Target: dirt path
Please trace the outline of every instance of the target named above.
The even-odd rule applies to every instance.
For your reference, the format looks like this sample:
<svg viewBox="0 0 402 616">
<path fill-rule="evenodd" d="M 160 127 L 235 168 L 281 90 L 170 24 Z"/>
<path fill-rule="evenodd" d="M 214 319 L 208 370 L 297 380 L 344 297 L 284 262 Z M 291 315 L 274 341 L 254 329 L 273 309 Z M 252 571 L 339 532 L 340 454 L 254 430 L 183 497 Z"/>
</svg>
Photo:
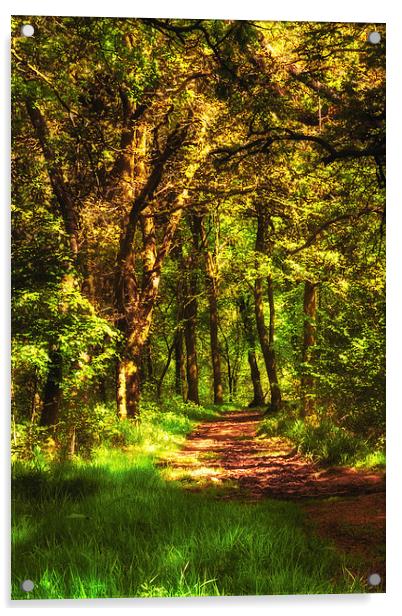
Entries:
<svg viewBox="0 0 402 616">
<path fill-rule="evenodd" d="M 262 416 L 259 412 L 247 410 L 227 413 L 216 421 L 203 423 L 188 437 L 185 447 L 172 459 L 165 461 L 168 478 L 181 480 L 186 489 L 200 491 L 212 486 L 219 488 L 216 493 L 220 498 L 256 501 L 265 497 L 299 501 L 306 514 L 306 519 L 312 530 L 326 537 L 345 553 L 352 554 L 355 562 L 361 561 L 365 576 L 377 571 L 384 580 L 385 568 L 385 479 L 383 473 L 356 470 L 352 468 L 321 468 L 297 453 L 290 443 L 282 438 L 258 438 L 255 433 Z"/>
<path fill-rule="evenodd" d="M 228 413 L 216 421 L 203 423 L 189 436 L 185 446 L 170 464 L 179 473 L 183 471 L 189 481 L 193 478 L 195 483 L 233 485 L 233 493 L 228 492 L 229 497 L 235 497 L 236 488 L 242 498 L 256 499 L 266 496 L 283 499 L 342 496 L 346 496 L 384 492 L 384 476 L 380 473 L 344 468 L 335 468 L 323 469 L 297 453 L 285 439 L 276 437 L 269 439 L 256 437 L 256 431 L 261 418 L 261 413 L 247 410 Z"/>
</svg>

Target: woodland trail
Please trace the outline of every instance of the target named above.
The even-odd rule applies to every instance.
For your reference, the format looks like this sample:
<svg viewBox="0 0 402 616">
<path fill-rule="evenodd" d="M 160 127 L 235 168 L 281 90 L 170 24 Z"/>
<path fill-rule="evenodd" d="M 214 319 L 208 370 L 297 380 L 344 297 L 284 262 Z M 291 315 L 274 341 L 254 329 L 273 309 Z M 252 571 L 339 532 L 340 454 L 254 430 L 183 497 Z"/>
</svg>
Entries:
<svg viewBox="0 0 402 616">
<path fill-rule="evenodd" d="M 190 484 L 192 478 L 195 484 L 212 485 L 226 487 L 225 494 L 226 498 L 236 498 L 236 492 L 241 499 L 254 500 L 264 497 L 287 499 L 299 499 L 303 498 L 353 496 L 385 492 L 385 482 L 383 473 L 364 471 L 341 467 L 321 468 L 298 453 L 287 440 L 280 437 L 268 438 L 258 438 L 255 433 L 263 415 L 254 409 L 226 413 L 217 420 L 203 423 L 189 436 L 183 449 L 168 464 L 176 470 L 178 476 L 184 473 Z"/>
<path fill-rule="evenodd" d="M 217 420 L 200 424 L 194 432 L 190 434 L 183 449 L 172 459 L 162 464 L 167 466 L 167 478 L 180 480 L 186 489 L 199 492 L 213 488 L 217 498 L 255 502 L 267 497 L 288 500 L 297 500 L 306 514 L 306 522 L 312 531 L 326 538 L 342 551 L 353 556 L 355 562 L 360 562 L 365 576 L 377 571 L 385 581 L 385 477 L 383 473 L 366 471 L 340 467 L 323 468 L 297 453 L 290 443 L 281 437 L 269 438 L 260 438 L 255 434 L 263 415 L 254 409 L 226 413 Z"/>
</svg>

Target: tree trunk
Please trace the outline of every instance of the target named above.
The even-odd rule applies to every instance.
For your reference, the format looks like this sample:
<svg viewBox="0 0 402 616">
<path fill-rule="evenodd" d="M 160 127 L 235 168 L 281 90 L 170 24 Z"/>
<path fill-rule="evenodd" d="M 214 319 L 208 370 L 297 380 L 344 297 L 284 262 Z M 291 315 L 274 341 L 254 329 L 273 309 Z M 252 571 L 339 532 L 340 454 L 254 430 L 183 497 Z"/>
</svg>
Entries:
<svg viewBox="0 0 402 616">
<path fill-rule="evenodd" d="M 64 178 L 63 168 L 59 162 L 59 158 L 52 145 L 51 137 L 45 117 L 42 114 L 35 101 L 28 97 L 25 100 L 27 111 L 39 142 L 45 159 L 48 176 L 52 187 L 53 192 L 56 197 L 68 239 L 72 258 L 75 262 L 78 254 L 78 214 L 76 208 L 76 202 L 73 195 L 71 194 L 68 179 Z"/>
<path fill-rule="evenodd" d="M 124 350 L 126 361 L 126 408 L 128 417 L 138 417 L 138 407 L 140 392 L 139 368 L 142 349 L 148 336 L 154 308 L 159 289 L 161 271 L 164 260 L 170 251 L 173 239 L 180 221 L 185 203 L 188 197 L 188 186 L 200 164 L 200 160 L 192 161 L 185 173 L 186 185 L 180 192 L 172 192 L 169 201 L 171 209 L 166 224 L 162 230 L 162 239 L 158 248 L 156 242 L 155 215 L 152 203 L 153 196 L 163 178 L 166 164 L 182 146 L 186 138 L 190 121 L 181 126 L 177 126 L 168 134 L 163 150 L 153 159 L 148 174 L 146 173 L 147 147 L 147 138 L 145 129 L 139 136 L 137 152 L 139 161 L 135 178 L 133 158 L 131 148 L 126 149 L 128 165 L 127 173 L 129 190 L 123 191 L 125 204 L 130 206 L 122 228 L 115 270 L 114 299 L 119 321 L 122 325 L 122 331 L 126 333 L 126 346 Z M 139 222 L 141 224 L 143 247 L 140 255 L 134 251 L 134 241 Z M 138 282 L 135 260 L 138 256 L 142 259 L 143 271 L 142 283 Z M 133 184 L 139 182 L 142 187 L 134 192 Z M 200 133 L 200 139 L 205 134 L 206 127 Z"/>
<path fill-rule="evenodd" d="M 274 344 L 275 317 L 273 287 L 272 277 L 268 276 L 267 280 L 268 284 L 268 297 L 270 312 L 268 331 L 265 323 L 264 310 L 263 287 L 263 278 L 258 274 L 254 287 L 255 312 L 258 335 L 270 386 L 270 391 L 271 399 L 270 410 L 274 412 L 278 411 L 282 405 L 281 394 L 277 374 L 276 358 Z M 263 208 L 257 208 L 257 223 L 256 252 L 266 255 L 268 251 L 267 246 L 266 234 L 268 225 L 270 221 L 269 216 Z"/>
<path fill-rule="evenodd" d="M 221 371 L 221 364 L 218 337 L 218 321 L 217 302 L 215 286 L 210 284 L 209 301 L 210 325 L 210 333 L 211 351 L 213 371 L 214 399 L 214 404 L 219 405 L 223 404 L 223 391 Z"/>
<path fill-rule="evenodd" d="M 186 364 L 187 386 L 187 400 L 199 404 L 198 377 L 198 363 L 196 343 L 197 298 L 196 296 L 197 288 L 197 273 L 195 269 L 196 264 L 194 256 L 190 256 L 187 273 L 189 278 L 186 282 L 186 294 L 183 313 L 184 319 L 184 334 L 186 350 Z"/>
<path fill-rule="evenodd" d="M 148 338 L 145 345 L 145 360 L 147 376 L 147 380 L 151 383 L 154 379 L 154 370 L 152 352 L 152 343 L 150 337 L 148 337 Z"/>
<path fill-rule="evenodd" d="M 174 339 L 175 378 L 175 393 L 182 396 L 183 400 L 185 401 L 187 397 L 185 356 L 184 351 L 183 327 L 184 311 L 184 298 L 183 279 L 179 277 L 176 286 L 176 296 L 177 300 L 176 307 L 176 329 Z M 179 241 L 172 251 L 172 257 L 178 262 L 178 267 L 181 268 L 183 264 L 183 259 L 182 255 L 181 242 Z"/>
<path fill-rule="evenodd" d="M 175 348 L 175 336 L 172 343 L 168 348 L 168 355 L 163 369 L 159 378 L 156 383 L 157 387 L 156 388 L 156 394 L 158 400 L 161 398 L 163 383 L 166 375 L 170 366 L 171 361 L 173 352 Z"/>
<path fill-rule="evenodd" d="M 75 425 L 73 425 L 70 430 L 69 435 L 69 441 L 68 456 L 70 460 L 74 457 L 76 449 L 76 429 Z"/>
<path fill-rule="evenodd" d="M 254 391 L 253 400 L 249 403 L 249 407 L 264 406 L 264 397 L 261 384 L 260 373 L 258 366 L 255 350 L 248 350 L 248 360 L 250 368 L 250 372 L 253 386 L 253 393 Z"/>
<path fill-rule="evenodd" d="M 280 409 L 282 404 L 280 388 L 278 382 L 276 362 L 275 352 L 273 346 L 274 319 L 274 315 L 270 315 L 270 326 L 268 331 L 265 324 L 263 294 L 263 281 L 262 277 L 258 277 L 255 282 L 254 290 L 255 308 L 256 321 L 259 340 L 265 364 L 270 386 L 271 402 L 270 411 L 275 412 Z M 273 299 L 272 286 L 269 294 L 271 297 L 270 304 Z"/>
<path fill-rule="evenodd" d="M 40 419 L 40 426 L 54 426 L 58 421 L 61 396 L 62 366 L 62 358 L 60 352 L 54 349 L 50 353 L 50 363 L 43 392 L 43 408 Z"/>
<path fill-rule="evenodd" d="M 116 397 L 117 409 L 118 417 L 123 420 L 127 418 L 126 393 L 126 382 L 125 367 L 124 360 L 118 360 L 116 368 Z"/>
<path fill-rule="evenodd" d="M 249 362 L 251 378 L 253 386 L 253 398 L 248 407 L 262 406 L 264 403 L 264 397 L 261 384 L 260 372 L 258 366 L 255 350 L 255 338 L 253 329 L 253 325 L 250 313 L 250 308 L 243 297 L 240 297 L 238 301 L 239 309 L 243 324 L 246 339 L 248 347 L 248 362 Z"/>
<path fill-rule="evenodd" d="M 212 366 L 213 372 L 214 404 L 218 405 L 223 404 L 223 391 L 221 369 L 221 361 L 218 337 L 218 316 L 217 293 L 217 283 L 216 268 L 213 254 L 208 250 L 206 234 L 202 218 L 198 216 L 198 230 L 200 234 L 205 260 L 205 264 L 209 312 L 210 339 Z"/>
<path fill-rule="evenodd" d="M 227 367 L 228 377 L 229 397 L 229 401 L 233 403 L 233 380 L 231 363 L 229 354 L 227 354 Z"/>
<path fill-rule="evenodd" d="M 155 379 L 153 362 L 151 342 L 150 338 L 148 338 L 144 345 L 142 350 L 141 359 L 139 367 L 140 371 L 140 377 L 141 389 L 145 383 L 152 385 L 156 384 L 156 379 Z"/>
<path fill-rule="evenodd" d="M 313 348 L 316 343 L 316 320 L 317 298 L 317 284 L 305 280 L 303 305 L 304 319 L 304 334 L 302 358 L 303 363 L 301 384 L 302 388 L 303 403 L 302 416 L 307 416 L 315 412 L 315 396 L 314 392 L 315 380 L 311 373 L 311 363 L 313 355 Z"/>
<path fill-rule="evenodd" d="M 198 376 L 198 364 L 196 344 L 196 325 L 197 303 L 197 299 L 193 296 L 187 303 L 185 307 L 185 326 L 184 333 L 186 349 L 186 355 L 187 359 L 186 363 L 187 385 L 187 400 L 199 405 Z"/>
<path fill-rule="evenodd" d="M 187 397 L 186 384 L 186 376 L 185 359 L 183 345 L 183 331 L 180 325 L 176 332 L 175 337 L 175 393 L 182 396 L 184 401 Z"/>
<path fill-rule="evenodd" d="M 136 353 L 135 357 L 125 360 L 125 367 L 126 391 L 126 400 L 127 418 L 132 419 L 139 419 L 139 405 L 141 389 L 140 371 L 141 361 L 141 353 Z"/>
<path fill-rule="evenodd" d="M 58 205 L 58 209 L 63 221 L 64 227 L 68 239 L 71 259 L 76 265 L 79 248 L 78 237 L 78 214 L 74 197 L 70 190 L 70 184 L 64 173 L 58 154 L 53 148 L 51 135 L 45 117 L 33 99 L 26 97 L 25 102 L 27 111 L 43 154 L 50 183 Z M 50 364 L 43 394 L 44 403 L 40 421 L 41 426 L 51 426 L 57 423 L 61 398 L 62 362 L 62 355 L 57 351 L 52 351 L 50 355 L 51 364 Z M 64 275 L 64 279 L 72 278 L 71 272 Z M 66 270 L 70 269 L 68 264 Z"/>
</svg>

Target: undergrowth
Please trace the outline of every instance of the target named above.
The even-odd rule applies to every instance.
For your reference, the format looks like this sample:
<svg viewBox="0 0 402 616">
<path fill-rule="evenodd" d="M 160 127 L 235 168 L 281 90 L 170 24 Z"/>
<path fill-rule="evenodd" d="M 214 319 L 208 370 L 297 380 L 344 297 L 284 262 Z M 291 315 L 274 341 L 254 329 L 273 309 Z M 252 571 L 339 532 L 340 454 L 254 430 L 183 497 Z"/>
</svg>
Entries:
<svg viewBox="0 0 402 616">
<path fill-rule="evenodd" d="M 360 578 L 350 580 L 340 556 L 305 529 L 298 505 L 291 503 L 269 500 L 254 504 L 218 500 L 210 495 L 187 493 L 177 483 L 163 481 L 148 455 L 112 450 L 106 455 L 104 448 L 91 462 L 75 461 L 44 471 L 15 476 L 13 506 L 12 598 L 18 599 L 197 596 L 361 592 L 365 585 Z M 28 595 L 19 588 L 23 579 L 32 579 L 36 588 Z"/>
<path fill-rule="evenodd" d="M 352 465 L 362 468 L 372 468 L 385 466 L 385 451 L 383 439 L 372 439 L 352 432 L 344 427 L 337 425 L 333 419 L 318 413 L 304 419 L 300 419 L 295 411 L 287 409 L 274 416 L 266 417 L 261 423 L 258 431 L 259 435 L 268 437 L 281 436 L 288 438 L 293 442 L 300 452 L 326 465 Z"/>
<path fill-rule="evenodd" d="M 81 445 L 83 454 L 63 461 L 43 451 L 41 463 L 34 459 L 16 461 L 13 468 L 12 513 L 12 599 L 92 598 L 294 594 L 363 592 L 368 589 L 362 577 L 351 578 L 343 557 L 310 531 L 297 504 L 269 499 L 256 503 L 223 500 L 208 492 L 194 493 L 184 491 L 180 482 L 164 480 L 155 464 L 159 456 L 177 451 L 189 430 L 199 421 L 220 415 L 222 409 L 188 406 L 183 409 L 170 404 L 170 408 L 151 406 L 141 423 L 123 422 L 117 426 L 106 418 L 89 456 L 86 449 Z M 31 579 L 35 585 L 32 592 L 26 593 L 19 587 L 24 579 Z"/>
<path fill-rule="evenodd" d="M 73 426 L 75 430 L 75 438 L 74 455 L 89 461 L 99 448 L 115 448 L 136 447 L 142 451 L 151 454 L 157 454 L 173 446 L 178 446 L 199 421 L 211 419 L 218 416 L 221 410 L 229 410 L 236 407 L 229 404 L 218 409 L 212 405 L 200 406 L 190 402 L 186 403 L 180 398 L 172 396 L 168 401 L 157 403 L 143 400 L 140 409 L 140 421 L 118 419 L 114 403 L 80 407 L 80 413 L 73 419 L 68 416 L 62 417 L 55 430 L 56 435 L 50 430 L 29 422 L 16 424 L 13 428 L 12 441 L 12 460 L 15 465 L 21 464 L 37 470 L 45 470 L 52 461 L 64 461 L 70 457 L 70 434 Z"/>
<path fill-rule="evenodd" d="M 208 492 L 195 494 L 184 491 L 179 482 L 165 481 L 155 465 L 158 457 L 177 451 L 187 433 L 198 421 L 220 415 L 222 410 L 188 405 L 184 408 L 150 407 L 141 424 L 130 422 L 115 425 L 110 419 L 101 427 L 97 445 L 91 449 L 91 457 L 78 455 L 61 463 L 57 457 L 43 457 L 41 465 L 34 459 L 17 461 L 13 466 L 12 533 L 12 599 L 197 596 L 359 592 L 366 590 L 361 578 L 351 579 L 340 556 L 307 529 L 297 504 L 268 500 L 256 504 L 225 501 Z M 20 585 L 24 579 L 31 579 L 36 585 L 31 593 L 22 592 Z"/>
</svg>

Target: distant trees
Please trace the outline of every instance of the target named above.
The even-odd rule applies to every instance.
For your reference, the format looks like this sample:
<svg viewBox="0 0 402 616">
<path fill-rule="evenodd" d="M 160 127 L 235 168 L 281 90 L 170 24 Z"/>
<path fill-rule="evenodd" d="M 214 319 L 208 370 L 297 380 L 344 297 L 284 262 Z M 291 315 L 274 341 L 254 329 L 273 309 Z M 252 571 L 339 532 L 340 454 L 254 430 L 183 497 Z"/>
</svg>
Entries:
<svg viewBox="0 0 402 616">
<path fill-rule="evenodd" d="M 80 401 L 90 406 L 94 397 L 115 406 L 119 418 L 139 419 L 142 394 L 155 399 L 175 394 L 196 405 L 209 399 L 218 405 L 232 398 L 257 407 L 267 403 L 274 412 L 286 409 L 285 400 L 296 400 L 302 417 L 328 409 L 341 415 L 344 399 L 362 420 L 380 424 L 383 402 L 375 401 L 375 422 L 368 408 L 381 394 L 383 381 L 384 228 L 384 47 L 367 45 L 364 24 L 282 24 L 188 20 L 33 17 L 35 40 L 18 37 L 18 17 L 13 26 L 13 407 L 15 415 L 51 427 L 66 419 L 74 428 Z"/>
</svg>

